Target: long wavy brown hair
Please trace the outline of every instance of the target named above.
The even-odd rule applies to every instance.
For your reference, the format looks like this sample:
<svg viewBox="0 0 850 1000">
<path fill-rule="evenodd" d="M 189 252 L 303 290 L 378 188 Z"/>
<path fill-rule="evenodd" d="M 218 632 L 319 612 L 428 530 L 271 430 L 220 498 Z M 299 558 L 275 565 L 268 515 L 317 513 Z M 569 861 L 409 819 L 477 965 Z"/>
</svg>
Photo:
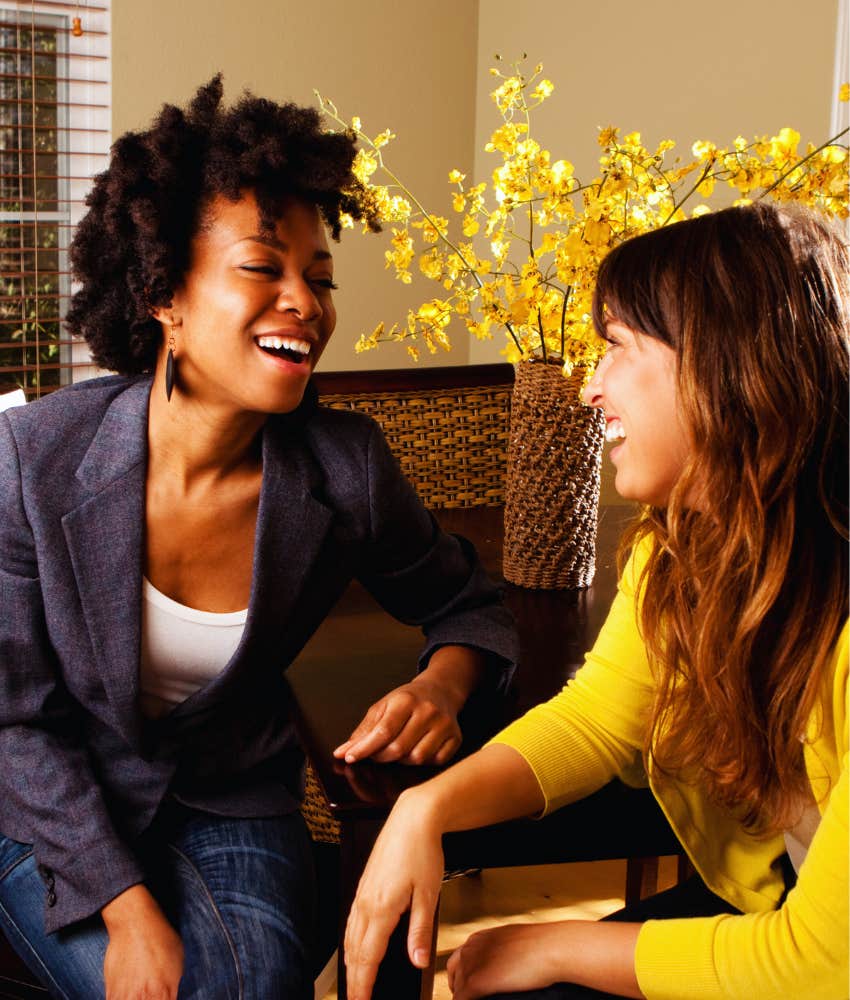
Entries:
<svg viewBox="0 0 850 1000">
<path fill-rule="evenodd" d="M 806 785 L 801 742 L 840 631 L 848 613 L 848 344 L 850 297 L 848 246 L 830 223 L 812 213 L 762 203 L 729 209 L 667 227 L 624 243 L 609 254 L 600 270 L 593 315 L 600 333 L 609 318 L 672 346 L 677 356 L 679 407 L 693 443 L 690 458 L 665 507 L 644 509 L 626 535 L 624 552 L 647 536 L 654 542 L 641 582 L 643 597 L 640 626 L 658 675 L 657 693 L 646 740 L 646 751 L 661 772 L 704 784 L 712 800 L 735 813 L 754 832 L 769 832 L 794 824 Z"/>
</svg>

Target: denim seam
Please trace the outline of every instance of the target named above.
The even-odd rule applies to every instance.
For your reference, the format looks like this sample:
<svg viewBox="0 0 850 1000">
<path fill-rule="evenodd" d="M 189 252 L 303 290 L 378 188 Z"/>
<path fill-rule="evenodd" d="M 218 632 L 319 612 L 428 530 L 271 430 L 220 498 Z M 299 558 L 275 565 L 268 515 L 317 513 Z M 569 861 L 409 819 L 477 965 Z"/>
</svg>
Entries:
<svg viewBox="0 0 850 1000">
<path fill-rule="evenodd" d="M 216 919 L 221 928 L 230 949 L 236 972 L 237 978 L 238 996 L 237 1000 L 243 1000 L 244 995 L 243 984 L 243 976 L 237 950 L 217 905 L 205 881 L 200 872 L 188 856 L 173 844 L 168 844 L 169 848 L 182 859 L 194 874 L 201 886 Z"/>
<path fill-rule="evenodd" d="M 33 856 L 33 851 L 31 848 L 13 861 L 8 868 L 0 872 L 0 881 L 2 881 L 20 864 L 24 861 Z"/>
<path fill-rule="evenodd" d="M 3 914 L 5 919 L 15 930 L 19 939 L 24 943 L 39 969 L 41 969 L 41 976 L 45 982 L 49 982 L 59 997 L 63 1000 L 69 1000 L 68 995 L 60 987 L 28 939 L 6 908 L 0 903 L 0 910 Z M 14 869 L 15 865 L 8 870 L 10 871 Z"/>
</svg>

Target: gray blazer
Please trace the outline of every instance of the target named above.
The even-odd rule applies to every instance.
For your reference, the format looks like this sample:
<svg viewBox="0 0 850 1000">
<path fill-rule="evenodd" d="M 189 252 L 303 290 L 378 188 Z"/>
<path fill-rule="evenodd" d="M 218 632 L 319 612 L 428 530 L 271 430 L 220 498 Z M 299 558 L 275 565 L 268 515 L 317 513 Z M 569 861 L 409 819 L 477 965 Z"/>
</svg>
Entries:
<svg viewBox="0 0 850 1000">
<path fill-rule="evenodd" d="M 132 847 L 168 792 L 189 804 L 227 815 L 275 815 L 297 808 L 303 759 L 287 710 L 282 675 L 353 577 L 359 578 L 393 616 L 423 628 L 426 642 L 420 665 L 443 643 L 465 643 L 490 653 L 490 686 L 505 686 L 517 655 L 512 621 L 467 543 L 439 531 L 400 472 L 375 422 L 361 415 L 320 408 L 312 391 L 294 414 L 269 418 L 262 435 L 263 470 L 250 601 L 243 639 L 221 674 L 158 722 L 145 721 L 139 710 L 140 613 L 150 378 L 112 377 L 80 383 L 33 404 L 0 414 L 0 832 L 32 845 L 47 885 L 45 923 L 49 932 L 90 915 L 144 875 Z"/>
</svg>

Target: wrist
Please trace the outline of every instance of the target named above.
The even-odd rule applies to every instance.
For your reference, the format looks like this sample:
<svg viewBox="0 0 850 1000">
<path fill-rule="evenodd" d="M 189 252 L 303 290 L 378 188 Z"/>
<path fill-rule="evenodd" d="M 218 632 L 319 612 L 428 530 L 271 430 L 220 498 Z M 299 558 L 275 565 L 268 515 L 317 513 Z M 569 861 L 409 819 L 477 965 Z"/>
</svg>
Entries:
<svg viewBox="0 0 850 1000">
<path fill-rule="evenodd" d="M 444 820 L 446 812 L 445 804 L 440 795 L 437 781 L 428 781 L 404 790 L 398 798 L 395 808 L 403 822 L 408 820 L 416 827 L 417 835 L 426 834 L 441 836 L 446 830 Z"/>
<path fill-rule="evenodd" d="M 158 904 L 144 884 L 138 883 L 123 891 L 101 908 L 101 916 L 108 933 L 112 935 L 134 927 L 138 927 L 153 917 L 161 917 L 162 914 Z"/>
<path fill-rule="evenodd" d="M 453 705 L 456 713 L 460 711 L 470 695 L 479 684 L 485 672 L 485 656 L 478 650 L 467 646 L 447 645 L 439 648 L 431 655 L 427 667 L 413 680 L 437 685 Z"/>
</svg>

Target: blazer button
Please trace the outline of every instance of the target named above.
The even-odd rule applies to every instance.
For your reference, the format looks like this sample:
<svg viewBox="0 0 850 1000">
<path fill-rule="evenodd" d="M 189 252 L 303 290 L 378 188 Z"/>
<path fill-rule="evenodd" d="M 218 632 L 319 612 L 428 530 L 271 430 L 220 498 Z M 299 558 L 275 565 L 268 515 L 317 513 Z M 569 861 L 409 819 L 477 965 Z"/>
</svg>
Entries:
<svg viewBox="0 0 850 1000">
<path fill-rule="evenodd" d="M 55 877 L 53 871 L 49 867 L 42 865 L 38 865 L 38 871 L 46 885 L 47 889 L 47 906 L 52 907 L 56 905 L 57 899 L 55 891 Z"/>
</svg>

